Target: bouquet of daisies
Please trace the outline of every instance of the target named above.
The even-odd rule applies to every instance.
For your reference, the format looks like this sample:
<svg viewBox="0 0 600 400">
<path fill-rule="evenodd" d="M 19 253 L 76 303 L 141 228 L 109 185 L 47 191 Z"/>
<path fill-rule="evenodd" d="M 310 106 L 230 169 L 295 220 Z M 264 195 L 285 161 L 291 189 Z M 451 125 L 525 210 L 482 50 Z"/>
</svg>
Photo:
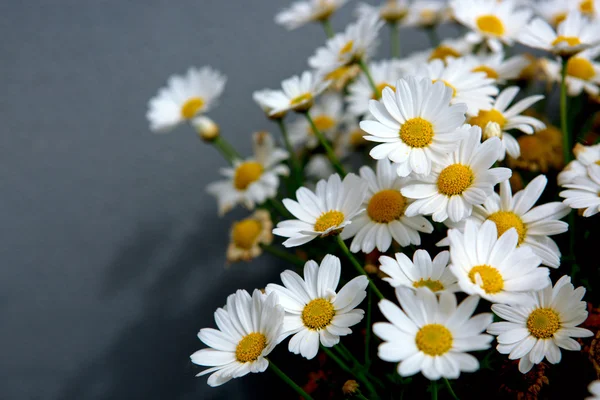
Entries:
<svg viewBox="0 0 600 400">
<path fill-rule="evenodd" d="M 250 211 L 246 219 L 232 223 L 227 262 L 251 261 L 267 252 L 281 260 L 281 282 L 266 283 L 265 289 L 232 293 L 214 313 L 216 328 L 202 328 L 197 336 L 207 346 L 191 355 L 192 362 L 203 367 L 210 386 L 218 386 L 236 378 L 270 369 L 303 399 L 355 397 L 359 399 L 444 398 L 583 398 L 590 393 L 600 400 L 600 355 L 600 299 L 596 294 L 600 279 L 593 243 L 598 242 L 600 197 L 600 83 L 600 0 L 390 0 L 379 6 L 359 4 L 355 21 L 337 33 L 330 20 L 346 0 L 308 0 L 296 2 L 276 15 L 275 22 L 292 31 L 312 22 L 322 24 L 327 38 L 308 58 L 308 70 L 281 82 L 281 88 L 257 90 L 252 97 L 278 133 L 256 132 L 253 137 L 254 155 L 243 157 L 221 133 L 217 122 L 206 116 L 224 90 L 226 78 L 212 67 L 192 68 L 183 76 L 173 76 L 149 103 L 148 120 L 153 131 L 167 131 L 187 121 L 204 141 L 219 151 L 229 165 L 221 170 L 222 179 L 206 188 L 216 199 L 221 216 L 239 204 Z M 401 56 L 400 44 L 408 26 L 428 34 L 431 48 Z M 391 47 L 388 59 L 374 60 L 381 36 L 388 34 Z M 450 25 L 455 37 L 439 38 L 439 26 Z M 319 361 L 303 368 L 300 358 Z"/>
</svg>

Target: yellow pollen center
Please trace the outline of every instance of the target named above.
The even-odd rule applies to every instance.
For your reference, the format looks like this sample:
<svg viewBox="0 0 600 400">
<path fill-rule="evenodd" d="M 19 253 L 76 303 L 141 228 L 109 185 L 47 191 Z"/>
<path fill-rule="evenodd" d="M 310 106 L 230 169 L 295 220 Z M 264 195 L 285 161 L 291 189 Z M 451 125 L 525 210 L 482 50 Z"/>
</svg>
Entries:
<svg viewBox="0 0 600 400">
<path fill-rule="evenodd" d="M 202 98 L 198 97 L 194 97 L 189 99 L 182 105 L 181 109 L 181 113 L 182 117 L 186 119 L 190 119 L 194 117 L 200 109 L 204 106 L 205 102 Z"/>
<path fill-rule="evenodd" d="M 372 94 L 372 99 L 376 100 L 380 98 L 382 94 L 384 88 L 389 87 L 395 92 L 396 89 L 391 85 L 387 83 L 381 83 L 376 86 L 377 90 L 377 92 Z"/>
<path fill-rule="evenodd" d="M 344 215 L 342 212 L 335 210 L 331 210 L 324 213 L 319 217 L 315 223 L 314 228 L 315 232 L 323 232 L 332 227 L 340 225 L 344 220 Z"/>
<path fill-rule="evenodd" d="M 295 106 L 307 101 L 311 101 L 313 97 L 312 98 L 312 94 L 308 93 L 304 93 L 304 94 L 298 96 L 294 98 L 290 101 L 291 106 Z"/>
<path fill-rule="evenodd" d="M 445 80 L 438 80 L 440 81 L 444 83 L 448 88 L 452 89 L 453 93 L 453 95 L 451 96 L 455 97 L 456 95 L 456 88 L 451 84 L 447 81 Z M 432 80 L 433 84 L 434 83 L 438 81 L 437 79 Z"/>
<path fill-rule="evenodd" d="M 571 57 L 567 63 L 567 74 L 574 77 L 584 80 L 588 80 L 592 79 L 595 75 L 594 67 L 590 61 L 584 58 L 580 57 Z"/>
<path fill-rule="evenodd" d="M 419 117 L 409 119 L 401 126 L 399 134 L 402 141 L 407 145 L 414 148 L 424 148 L 431 144 L 434 134 L 433 128 L 432 124 L 428 121 Z"/>
<path fill-rule="evenodd" d="M 504 233 L 511 228 L 515 228 L 518 234 L 518 245 L 522 244 L 525 239 L 527 229 L 524 223 L 520 217 L 513 212 L 509 211 L 499 211 L 492 214 L 487 219 L 493 221 L 496 225 L 498 233 L 498 238 Z"/>
<path fill-rule="evenodd" d="M 593 14 L 594 12 L 594 7 L 593 0 L 584 0 L 579 3 L 579 8 L 582 13 L 587 14 Z"/>
<path fill-rule="evenodd" d="M 566 13 L 562 12 L 563 13 L 558 13 L 553 16 L 552 20 L 553 26 L 557 26 L 565 20 L 567 15 Z"/>
<path fill-rule="evenodd" d="M 596 165 L 600 165 L 600 160 L 598 160 L 596 161 L 595 162 Z"/>
<path fill-rule="evenodd" d="M 453 164 L 443 169 L 438 178 L 437 183 L 439 192 L 447 196 L 460 195 L 471 185 L 474 179 L 474 175 L 470 167 L 460 164 Z"/>
<path fill-rule="evenodd" d="M 472 72 L 484 72 L 487 76 L 489 78 L 494 79 L 498 79 L 499 75 L 494 69 L 489 67 L 485 65 L 481 65 L 473 69 Z"/>
<path fill-rule="evenodd" d="M 417 332 L 415 340 L 417 348 L 422 352 L 430 356 L 440 356 L 448 352 L 452 348 L 453 340 L 451 332 L 444 326 L 440 324 L 429 324 L 424 326 Z"/>
<path fill-rule="evenodd" d="M 236 357 L 237 361 L 243 363 L 256 361 L 262 353 L 266 346 L 266 338 L 263 334 L 254 332 L 247 335 L 239 342 L 236 348 Z"/>
<path fill-rule="evenodd" d="M 413 287 L 418 288 L 422 287 L 426 287 L 430 289 L 431 291 L 436 292 L 443 290 L 444 290 L 444 286 L 441 281 L 437 280 L 425 279 L 421 278 L 418 282 L 413 282 Z"/>
<path fill-rule="evenodd" d="M 344 56 L 352 51 L 354 42 L 353 40 L 350 40 L 340 49 L 339 54 L 342 59 Z"/>
<path fill-rule="evenodd" d="M 572 36 L 558 36 L 552 43 L 553 47 L 561 43 L 566 43 L 570 46 L 576 46 L 580 44 L 581 44 L 580 40 L 578 37 Z"/>
<path fill-rule="evenodd" d="M 443 61 L 448 57 L 452 57 L 457 58 L 461 56 L 459 52 L 452 48 L 448 46 L 442 45 L 440 45 L 433 50 L 429 58 L 429 61 L 436 59 L 439 59 Z"/>
<path fill-rule="evenodd" d="M 506 123 L 506 119 L 500 111 L 493 109 L 487 111 L 481 110 L 477 116 L 470 118 L 470 125 L 478 125 L 483 131 L 489 122 L 494 122 L 498 124 L 502 129 Z"/>
<path fill-rule="evenodd" d="M 363 145 L 365 145 L 366 142 L 363 136 L 364 136 L 364 131 L 358 129 L 351 132 L 350 135 L 349 141 L 351 145 L 355 147 L 359 147 Z"/>
<path fill-rule="evenodd" d="M 264 169 L 260 163 L 253 161 L 249 161 L 243 163 L 238 166 L 235 172 L 233 181 L 236 189 L 241 190 L 245 190 L 252 183 L 258 180 L 262 174 Z"/>
<path fill-rule="evenodd" d="M 350 71 L 351 73 L 352 66 L 341 66 L 329 73 L 325 76 L 326 80 L 336 80 L 344 78 Z"/>
<path fill-rule="evenodd" d="M 319 330 L 328 326 L 331 322 L 335 314 L 334 307 L 330 301 L 324 298 L 318 298 L 309 302 L 303 309 L 301 317 L 304 325 L 311 330 Z"/>
<path fill-rule="evenodd" d="M 406 199 L 399 191 L 391 189 L 383 190 L 373 195 L 367 207 L 367 215 L 374 221 L 380 223 L 388 223 L 398 219 L 402 216 L 406 207 Z"/>
<path fill-rule="evenodd" d="M 232 237 L 233 241 L 237 247 L 247 250 L 251 249 L 254 245 L 256 241 L 262 230 L 262 227 L 260 222 L 254 219 L 246 219 L 236 223 L 233 226 Z"/>
<path fill-rule="evenodd" d="M 490 15 L 483 15 L 477 18 L 476 23 L 479 30 L 485 33 L 497 36 L 503 35 L 505 31 L 504 24 L 497 16 L 489 14 Z"/>
<path fill-rule="evenodd" d="M 539 339 L 550 339 L 561 327 L 559 315 L 552 309 L 548 308 L 539 308 L 531 312 L 526 323 L 528 329 L 533 336 Z"/>
<path fill-rule="evenodd" d="M 313 121 L 319 132 L 324 132 L 329 130 L 335 127 L 336 123 L 334 119 L 327 115 L 318 115 L 313 118 Z M 314 135 L 314 132 L 310 124 L 307 129 L 307 130 L 310 135 Z"/>
<path fill-rule="evenodd" d="M 468 276 L 473 284 L 477 284 L 476 278 L 476 274 L 479 274 L 483 282 L 482 288 L 486 293 L 490 294 L 494 294 L 499 292 L 503 289 L 504 285 L 504 281 L 502 276 L 497 269 L 488 265 L 480 265 L 472 268 L 468 274 Z"/>
</svg>

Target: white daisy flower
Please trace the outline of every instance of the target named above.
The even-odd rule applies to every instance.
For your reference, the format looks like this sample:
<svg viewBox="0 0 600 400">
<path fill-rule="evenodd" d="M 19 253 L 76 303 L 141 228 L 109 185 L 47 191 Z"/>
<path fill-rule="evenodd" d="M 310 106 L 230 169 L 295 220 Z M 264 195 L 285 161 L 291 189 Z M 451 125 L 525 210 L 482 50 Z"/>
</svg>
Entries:
<svg viewBox="0 0 600 400">
<path fill-rule="evenodd" d="M 542 261 L 529 246 L 517 247 L 518 241 L 518 232 L 514 229 L 510 229 L 498 238 L 496 224 L 491 221 L 485 221 L 479 228 L 475 222 L 468 220 L 465 225 L 464 233 L 456 229 L 449 229 L 448 234 L 450 245 L 451 264 L 450 269 L 458 279 L 458 283 L 462 291 L 468 294 L 478 294 L 491 302 L 507 304 L 516 304 L 529 301 L 529 291 L 542 289 L 551 284 L 549 277 L 549 270 L 544 267 L 538 267 Z"/>
<path fill-rule="evenodd" d="M 200 68 L 191 67 L 184 76 L 174 75 L 168 79 L 167 87 L 161 88 L 156 96 L 149 100 L 147 117 L 150 123 L 150 130 L 157 132 L 168 132 L 181 123 L 190 120 L 199 114 L 209 111 L 216 103 L 224 88 L 227 78 L 218 71 L 208 66 Z"/>
<path fill-rule="evenodd" d="M 448 251 L 442 251 L 432 260 L 428 252 L 420 249 L 415 252 L 412 261 L 403 253 L 395 253 L 395 259 L 387 256 L 381 256 L 379 259 L 380 265 L 380 271 L 389 276 L 382 279 L 386 281 L 395 288 L 407 287 L 415 290 L 419 288 L 425 287 L 436 293 L 440 294 L 445 291 L 452 292 L 459 291 L 456 278 L 447 267 L 450 255 Z"/>
<path fill-rule="evenodd" d="M 254 91 L 252 97 L 255 102 L 265 113 L 268 118 L 276 120 L 283 118 L 286 114 L 288 110 L 275 114 L 271 115 L 272 108 L 268 105 L 267 100 L 270 96 L 272 96 L 275 91 L 268 89 L 262 89 L 264 90 Z"/>
<path fill-rule="evenodd" d="M 251 209 L 267 200 L 276 196 L 279 185 L 279 176 L 288 176 L 289 168 L 281 163 L 290 156 L 287 151 L 275 147 L 272 136 L 266 132 L 259 132 L 254 134 L 254 156 L 245 160 L 234 160 L 232 167 L 221 169 L 221 173 L 228 179 L 212 183 L 207 186 L 207 192 L 218 198 L 219 214 L 223 215 L 240 202 L 247 208 Z"/>
<path fill-rule="evenodd" d="M 323 237 L 336 234 L 343 230 L 362 209 L 360 208 L 366 194 L 367 182 L 353 174 L 348 174 L 342 182 L 338 174 L 330 175 L 328 180 L 322 180 L 317 183 L 315 193 L 304 187 L 300 187 L 296 192 L 297 201 L 284 198 L 283 203 L 288 210 L 298 219 L 281 221 L 273 231 L 275 235 L 289 238 L 282 244 L 287 247 L 295 247 L 306 243 L 318 237 Z"/>
<path fill-rule="evenodd" d="M 310 114 L 318 130 L 329 140 L 333 140 L 343 117 L 343 101 L 339 94 L 333 93 L 327 93 L 320 97 L 318 101 L 311 108 Z M 319 145 L 319 141 L 306 118 L 302 116 L 288 125 L 289 139 L 293 147 L 303 145 L 312 150 Z"/>
<path fill-rule="evenodd" d="M 263 105 L 263 109 L 270 110 L 268 114 L 272 117 L 278 116 L 290 110 L 300 112 L 304 112 L 313 106 L 315 98 L 319 95 L 326 89 L 330 82 L 324 81 L 321 75 L 308 71 L 304 71 L 301 76 L 294 76 L 282 82 L 282 91 L 278 90 L 262 91 L 262 96 L 259 97 Z"/>
<path fill-rule="evenodd" d="M 563 203 L 574 209 L 584 209 L 583 214 L 584 217 L 590 217 L 600 212 L 600 166 L 596 166 L 593 173 L 585 176 L 577 177 L 571 182 L 562 186 L 567 189 L 560 192 L 559 196 L 564 198 Z"/>
<path fill-rule="evenodd" d="M 505 55 L 503 51 L 495 53 L 480 53 L 476 55 L 468 55 L 466 57 L 472 68 L 471 72 L 485 72 L 488 78 L 494 79 L 499 84 L 505 84 L 507 80 L 517 79 L 525 68 L 530 65 L 530 61 L 525 55 L 518 55 L 505 59 Z"/>
<path fill-rule="evenodd" d="M 414 53 L 408 58 L 412 58 L 411 63 L 420 63 L 432 61 L 436 59 L 446 62 L 447 58 L 459 58 L 470 54 L 473 48 L 473 44 L 467 41 L 462 37 L 458 38 L 450 38 L 443 39 L 437 47 L 426 50 L 422 52 Z"/>
<path fill-rule="evenodd" d="M 593 395 L 591 397 L 587 397 L 586 400 L 600 400 L 600 380 L 596 380 L 596 381 L 591 382 L 588 387 L 588 391 Z"/>
<path fill-rule="evenodd" d="M 544 20 L 540 18 L 534 18 L 523 30 L 518 37 L 519 42 L 530 47 L 541 49 L 563 56 L 571 56 L 587 48 L 600 44 L 600 24 L 596 21 L 591 21 L 578 11 L 570 11 L 565 20 L 559 24 L 556 31 Z"/>
<path fill-rule="evenodd" d="M 377 88 L 377 93 L 374 92 L 366 75 L 362 74 L 352 83 L 348 87 L 348 95 L 345 97 L 348 104 L 348 112 L 355 116 L 361 117 L 369 114 L 369 104 L 371 100 L 377 100 L 385 87 L 389 87 L 395 90 L 395 85 L 400 76 L 398 69 L 395 64 L 389 60 L 370 63 L 369 68 L 373 80 Z"/>
<path fill-rule="evenodd" d="M 400 22 L 404 20 L 410 10 L 413 6 L 413 4 L 409 4 L 409 0 L 385 0 L 380 6 L 373 6 L 365 3 L 361 3 L 357 6 L 356 13 L 360 17 L 370 14 L 378 14 L 380 19 L 392 24 Z"/>
<path fill-rule="evenodd" d="M 467 105 L 467 113 L 470 115 L 475 115 L 481 110 L 489 110 L 493 101 L 492 96 L 498 95 L 498 89 L 494 84 L 494 80 L 487 77 L 486 73 L 480 72 L 473 72 L 470 67 L 468 60 L 461 58 L 456 59 L 450 58 L 446 58 L 446 64 L 439 59 L 435 59 L 426 64 L 416 65 L 409 74 L 421 77 L 426 77 L 430 79 L 434 82 L 441 81 L 452 90 L 452 95 L 451 104 L 458 104 L 463 103 Z"/>
<path fill-rule="evenodd" d="M 364 311 L 356 308 L 365 298 L 368 279 L 362 275 L 354 278 L 336 292 L 340 277 L 341 267 L 339 258 L 329 254 L 323 258 L 320 266 L 314 261 L 308 261 L 304 268 L 304 279 L 291 270 L 287 270 L 280 274 L 284 286 L 269 283 L 266 288 L 266 294 L 276 293 L 280 303 L 285 312 L 280 340 L 293 335 L 289 342 L 289 351 L 295 354 L 299 354 L 308 359 L 312 359 L 317 355 L 319 348 L 319 343 L 326 347 L 332 347 L 339 343 L 341 337 L 352 333 L 350 327 L 357 324 L 363 319 Z"/>
<path fill-rule="evenodd" d="M 565 20 L 569 12 L 573 7 L 565 0 L 540 0 L 536 1 L 532 1 L 530 5 L 534 10 L 536 14 L 545 19 L 551 26 L 555 27 Z"/>
<path fill-rule="evenodd" d="M 332 14 L 347 2 L 347 0 L 308 0 L 304 1 L 296 1 L 289 7 L 278 13 L 275 17 L 275 22 L 289 30 L 293 30 L 312 22 L 322 22 L 328 20 Z"/>
<path fill-rule="evenodd" d="M 313 56 L 309 58 L 308 62 L 310 66 L 325 75 L 330 73 L 341 67 L 357 63 L 368 60 L 375 51 L 379 43 L 378 38 L 379 31 L 383 24 L 376 13 L 371 13 L 360 17 L 355 23 L 349 25 L 344 32 L 338 33 L 327 41 L 324 47 L 318 48 Z"/>
<path fill-rule="evenodd" d="M 578 351 L 582 348 L 579 343 L 572 338 L 586 337 L 593 336 L 593 332 L 576 326 L 585 321 L 587 317 L 586 302 L 582 300 L 586 289 L 582 287 L 575 289 L 571 282 L 570 277 L 565 275 L 557 281 L 554 287 L 550 286 L 529 295 L 534 304 L 528 305 L 515 305 L 511 306 L 498 304 L 492 305 L 492 312 L 509 322 L 499 322 L 491 324 L 487 332 L 497 336 L 497 350 L 502 354 L 509 354 L 509 359 L 513 360 L 520 359 L 519 366 L 519 371 L 524 374 L 530 371 L 534 364 L 538 364 L 545 358 L 552 364 L 558 364 L 562 358 L 560 348 L 572 351 Z"/>
<path fill-rule="evenodd" d="M 404 212 L 409 202 L 400 192 L 407 182 L 409 178 L 400 178 L 396 173 L 395 168 L 389 160 L 383 159 L 377 162 L 377 174 L 368 166 L 361 167 L 360 175 L 368 184 L 367 194 L 363 203 L 366 212 L 360 214 L 352 219 L 352 224 L 345 228 L 341 235 L 344 240 L 354 237 L 350 247 L 351 252 L 359 252 L 370 253 L 376 248 L 383 253 L 390 248 L 393 239 L 403 247 L 421 244 L 419 232 L 429 233 L 433 232 L 433 227 L 427 219 L 421 216 L 406 217 Z"/>
<path fill-rule="evenodd" d="M 493 137 L 499 137 L 502 144 L 502 149 L 499 159 L 503 161 L 507 152 L 514 160 L 520 156 L 520 147 L 516 139 L 506 131 L 514 129 L 519 130 L 527 134 L 532 134 L 536 131 L 542 130 L 546 128 L 545 124 L 536 118 L 528 116 L 519 115 L 540 100 L 544 98 L 543 94 L 526 97 L 509 107 L 510 104 L 518 94 L 519 88 L 514 85 L 503 90 L 497 97 L 489 110 L 480 110 L 478 114 L 469 119 L 470 124 L 479 126 L 482 130 L 484 140 Z"/>
<path fill-rule="evenodd" d="M 427 215 L 432 215 L 432 219 L 437 222 L 442 222 L 449 218 L 452 222 L 458 222 L 470 216 L 474 206 L 483 204 L 488 196 L 493 194 L 494 186 L 498 183 L 509 179 L 512 173 L 508 168 L 492 168 L 502 150 L 500 139 L 492 138 L 481 143 L 481 130 L 477 127 L 472 127 L 468 130 L 469 136 L 460 142 L 459 148 L 449 155 L 447 159 L 440 163 L 436 164 L 429 175 L 415 175 L 413 181 L 400 190 L 406 198 L 417 199 L 407 207 L 405 212 L 406 216 Z"/>
<path fill-rule="evenodd" d="M 561 202 L 552 202 L 533 207 L 538 200 L 547 184 L 547 179 L 544 175 L 540 175 L 535 178 L 522 190 L 513 195 L 509 181 L 500 182 L 500 195 L 494 194 L 488 197 L 482 207 L 475 207 L 470 220 L 480 224 L 487 220 L 495 222 L 499 237 L 509 229 L 514 228 L 518 235 L 518 246 L 529 246 L 542 260 L 542 264 L 555 268 L 559 267 L 561 254 L 557 244 L 548 237 L 568 231 L 568 223 L 559 220 L 569 214 L 570 209 Z M 460 230 L 464 230 L 464 222 L 450 225 Z M 447 245 L 447 241 L 443 240 L 437 245 Z"/>
<path fill-rule="evenodd" d="M 512 46 L 517 37 L 530 19 L 532 14 L 531 10 L 527 8 L 521 8 L 512 0 L 504 0 L 500 2 L 496 0 L 453 0 L 450 2 L 456 20 L 472 30 L 466 37 L 470 41 L 475 44 L 477 43 L 486 42 L 489 48 L 495 52 L 502 50 L 503 44 Z"/>
<path fill-rule="evenodd" d="M 579 95 L 584 91 L 592 96 L 596 96 L 600 94 L 600 63 L 593 60 L 600 55 L 600 45 L 593 48 L 587 49 L 569 58 L 567 62 L 567 69 L 566 82 L 568 95 L 573 97 Z M 560 84 L 561 80 L 561 63 L 558 61 L 554 61 L 547 59 L 541 59 L 541 66 L 545 73 L 549 81 L 553 81 Z"/>
<path fill-rule="evenodd" d="M 201 376 L 211 373 L 207 384 L 213 387 L 222 385 L 232 379 L 244 376 L 251 373 L 265 372 L 270 362 L 265 358 L 279 342 L 279 337 L 284 321 L 284 309 L 279 305 L 276 294 L 266 296 L 256 289 L 251 296 L 244 290 L 239 290 L 234 294 L 229 296 L 225 307 L 217 309 L 214 315 L 218 329 L 202 328 L 198 334 L 199 339 L 209 347 L 195 352 L 190 357 L 192 362 L 198 365 L 211 367 L 201 372 L 196 376 Z"/>
<path fill-rule="evenodd" d="M 259 256 L 262 252 L 261 244 L 270 244 L 273 239 L 272 229 L 273 225 L 269 211 L 260 209 L 255 211 L 252 215 L 240 221 L 233 223 L 230 232 L 230 242 L 227 249 L 226 258 L 228 262 L 249 261 Z"/>
<path fill-rule="evenodd" d="M 557 180 L 559 186 L 563 186 L 568 183 L 572 183 L 576 177 L 583 177 L 587 174 L 593 173 L 593 169 L 600 164 L 600 144 L 589 146 L 585 146 L 577 142 L 573 148 L 573 152 L 576 158 L 567 165 L 562 172 L 558 174 Z"/>
<path fill-rule="evenodd" d="M 478 296 L 468 296 L 458 307 L 455 295 L 449 292 L 442 292 L 439 298 L 430 290 L 420 289 L 414 293 L 409 290 L 396 289 L 396 294 L 402 309 L 387 299 L 379 301 L 379 308 L 389 322 L 378 322 L 373 325 L 373 332 L 384 341 L 378 348 L 378 358 L 390 362 L 399 362 L 397 369 L 398 375 L 405 377 L 421 372 L 428 380 L 437 380 L 441 378 L 457 379 L 461 372 L 476 372 L 479 368 L 479 361 L 467 352 L 489 349 L 493 337 L 481 333 L 492 323 L 492 313 L 484 313 L 472 316 L 479 302 Z"/>
<path fill-rule="evenodd" d="M 447 2 L 443 1 L 429 0 L 416 0 L 411 3 L 408 14 L 404 20 L 402 25 L 409 26 L 423 27 L 425 28 L 432 27 L 448 21 L 449 19 L 448 7 Z"/>
<path fill-rule="evenodd" d="M 370 135 L 363 137 L 369 141 L 382 143 L 373 148 L 369 154 L 376 160 L 387 158 L 398 164 L 397 174 L 403 177 L 407 176 L 413 171 L 420 174 L 430 174 L 432 163 L 442 162 L 450 152 L 458 146 L 458 142 L 466 135 L 466 131 L 459 129 L 465 121 L 465 114 L 467 107 L 463 104 L 450 105 L 452 91 L 440 82 L 432 83 L 430 79 L 409 77 L 396 81 L 396 92 L 388 87 L 383 89 L 381 101 L 372 100 L 368 108 L 376 121 L 366 120 L 360 122 L 360 127 Z"/>
</svg>

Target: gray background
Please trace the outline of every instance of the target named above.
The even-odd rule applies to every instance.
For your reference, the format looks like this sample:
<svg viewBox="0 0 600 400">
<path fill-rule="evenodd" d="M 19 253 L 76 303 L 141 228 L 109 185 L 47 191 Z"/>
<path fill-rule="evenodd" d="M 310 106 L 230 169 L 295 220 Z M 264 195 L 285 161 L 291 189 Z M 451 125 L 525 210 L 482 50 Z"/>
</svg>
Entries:
<svg viewBox="0 0 600 400">
<path fill-rule="evenodd" d="M 2 92 L 0 99 L 0 188 L 1 231 L 0 250 L 0 399 L 181 398 L 241 398 L 240 390 L 264 381 L 255 376 L 232 382 L 218 389 L 209 389 L 204 378 L 193 378 L 199 370 L 188 361 L 189 355 L 202 346 L 195 336 L 200 327 L 214 326 L 212 314 L 236 288 L 262 287 L 285 267 L 265 256 L 253 264 L 224 269 L 224 255 L 230 221 L 245 214 L 240 209 L 220 220 L 216 215 L 216 202 L 204 192 L 206 184 L 217 179 L 217 168 L 226 165 L 216 152 L 199 141 L 187 126 L 163 136 L 150 134 L 145 116 L 147 102 L 172 73 L 182 73 L 191 65 L 212 65 L 230 77 L 219 107 L 209 115 L 221 124 L 223 133 L 248 155 L 252 131 L 274 128 L 251 101 L 252 90 L 279 86 L 279 81 L 306 68 L 306 59 L 325 39 L 319 25 L 288 32 L 272 23 L 275 12 L 289 2 L 266 0 L 137 0 L 47 0 L 27 1 L 5 0 L 0 3 L 0 77 Z M 333 19 L 338 30 L 349 20 L 355 1 Z M 415 49 L 425 35 L 409 33 L 402 50 Z"/>
</svg>

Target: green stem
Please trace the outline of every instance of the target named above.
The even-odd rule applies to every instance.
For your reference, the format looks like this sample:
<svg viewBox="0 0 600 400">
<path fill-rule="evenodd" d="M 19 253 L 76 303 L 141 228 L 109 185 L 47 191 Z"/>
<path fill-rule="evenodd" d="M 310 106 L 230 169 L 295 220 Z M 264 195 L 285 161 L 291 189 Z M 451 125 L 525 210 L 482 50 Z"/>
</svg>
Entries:
<svg viewBox="0 0 600 400">
<path fill-rule="evenodd" d="M 334 36 L 335 34 L 330 21 L 327 17 L 327 19 L 324 19 L 322 22 L 323 27 L 328 38 L 330 38 Z"/>
<path fill-rule="evenodd" d="M 560 108 L 561 128 L 563 136 L 563 150 L 564 160 L 565 166 L 571 159 L 571 142 L 570 133 L 568 129 L 568 125 L 567 116 L 568 112 L 567 97 L 567 91 L 566 82 L 568 59 L 567 57 L 563 57 L 562 60 L 561 78 L 560 97 Z"/>
<path fill-rule="evenodd" d="M 391 54 L 392 58 L 400 58 L 400 45 L 399 26 L 398 22 L 389 22 L 390 34 L 390 38 Z"/>
<path fill-rule="evenodd" d="M 360 59 L 359 65 L 361 69 L 366 76 L 373 91 L 373 92 L 376 96 L 376 98 L 380 98 L 381 94 L 374 80 L 373 79 L 369 69 L 367 65 L 364 60 Z"/>
<path fill-rule="evenodd" d="M 242 158 L 235 150 L 223 137 L 219 135 L 211 142 L 214 147 L 222 154 L 224 158 L 232 164 L 234 160 Z"/>
<path fill-rule="evenodd" d="M 450 382 L 447 378 L 444 378 L 444 381 L 449 392 L 453 399 L 458 400 L 459 400 L 458 396 L 454 392 Z"/>
<path fill-rule="evenodd" d="M 369 399 L 365 397 L 362 393 L 359 392 L 354 395 L 354 396 L 359 399 L 364 400 L 369 400 Z"/>
<path fill-rule="evenodd" d="M 431 46 L 435 48 L 439 45 L 440 41 L 435 26 L 430 26 L 432 27 L 428 27 L 425 29 L 429 39 Z"/>
<path fill-rule="evenodd" d="M 366 276 L 369 282 L 369 285 L 373 291 L 380 299 L 384 299 L 383 295 L 376 286 L 375 284 L 358 261 L 352 254 L 344 242 L 338 234 L 337 239 L 338 243 L 343 252 L 350 261 L 357 271 L 361 274 Z"/>
<path fill-rule="evenodd" d="M 431 388 L 431 399 L 433 400 L 437 400 L 438 398 L 438 392 L 437 381 L 431 381 L 430 390 Z"/>
<path fill-rule="evenodd" d="M 302 178 L 300 165 L 297 158 L 292 145 L 290 141 L 286 126 L 282 118 L 277 120 L 277 121 L 283 137 L 284 143 L 289 154 L 289 161 L 292 172 L 292 175 L 297 189 L 302 185 Z"/>
<path fill-rule="evenodd" d="M 273 372 L 277 375 L 295 391 L 306 400 L 313 400 L 313 398 L 308 394 L 298 385 L 290 378 L 269 359 L 269 366 Z"/>
<path fill-rule="evenodd" d="M 265 244 L 261 244 L 260 247 L 265 251 L 283 260 L 299 267 L 304 267 L 305 261 L 284 250 L 274 246 Z"/>
<path fill-rule="evenodd" d="M 331 146 L 328 141 L 323 134 L 319 130 L 316 126 L 308 110 L 305 115 L 315 135 L 325 150 L 329 159 L 337 173 L 339 173 L 343 178 L 346 174 L 344 169 L 340 163 Z"/>
<path fill-rule="evenodd" d="M 372 310 L 371 312 L 372 304 L 372 290 L 369 290 L 367 294 L 367 299 L 366 322 L 365 345 L 365 357 L 364 355 L 365 363 L 365 367 L 368 371 L 371 363 L 370 354 L 370 347 L 372 327 L 371 324 L 371 318 Z"/>
</svg>

